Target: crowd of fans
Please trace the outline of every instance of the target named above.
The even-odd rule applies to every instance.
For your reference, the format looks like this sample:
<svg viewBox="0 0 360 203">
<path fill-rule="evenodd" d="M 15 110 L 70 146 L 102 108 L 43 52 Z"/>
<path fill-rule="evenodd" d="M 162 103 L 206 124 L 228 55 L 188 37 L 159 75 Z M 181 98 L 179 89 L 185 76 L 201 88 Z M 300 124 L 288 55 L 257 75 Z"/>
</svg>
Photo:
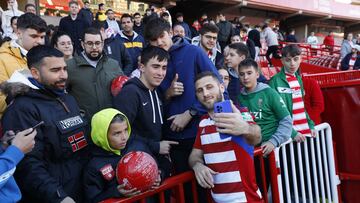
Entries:
<svg viewBox="0 0 360 203">
<path fill-rule="evenodd" d="M 301 60 L 301 49 L 294 43 L 279 50 L 279 41 L 298 42 L 292 29 L 285 38 L 278 27 L 272 28 L 268 24 L 254 26 L 242 25 L 240 21 L 229 22 L 224 14 L 219 12 L 214 20 L 203 14 L 190 25 L 184 21 L 184 13 L 171 14 L 164 6 L 156 13 L 153 7 L 147 9 L 144 17 L 140 13 L 124 14 L 117 21 L 114 11 L 101 3 L 95 16 L 91 11 L 87 1 L 81 9 L 76 1 L 69 1 L 69 15 L 61 19 L 59 26 L 47 26 L 46 22 L 36 15 L 36 7 L 31 4 L 26 5 L 25 13 L 18 11 L 16 0 L 8 0 L 8 10 L 2 11 L 2 44 L 0 48 L 0 89 L 2 93 L 0 100 L 3 151 L 0 157 L 0 202 L 16 202 L 21 199 L 26 202 L 97 202 L 113 197 L 127 197 L 141 193 L 136 188 L 129 190 L 116 182 L 115 173 L 116 166 L 123 154 L 135 150 L 145 151 L 155 157 L 160 169 L 159 180 L 153 185 L 155 189 L 165 178 L 193 169 L 199 186 L 199 202 L 205 202 L 206 195 L 201 188 L 209 188 L 215 202 L 263 202 L 256 180 L 253 156 L 254 146 L 261 147 L 265 156 L 290 138 L 300 143 L 307 137 L 315 137 L 314 125 L 321 122 L 320 115 L 324 107 L 322 95 L 316 82 L 301 78 L 299 71 Z M 360 36 L 354 41 L 350 33 L 340 49 L 345 69 L 360 69 Z M 258 63 L 263 40 L 267 46 L 266 58 L 271 66 L 271 58 L 282 59 L 283 69 L 268 81 L 262 74 Z M 233 113 L 214 113 L 214 103 L 229 101 Z M 129 78 L 117 95 L 112 94 L 112 80 L 125 76 Z M 334 45 L 334 40 L 331 32 L 323 41 L 330 50 Z M 185 202 L 192 202 L 191 186 L 185 186 Z M 306 42 L 312 45 L 320 44 L 312 31 Z M 35 129 L 41 121 L 45 123 Z"/>
</svg>

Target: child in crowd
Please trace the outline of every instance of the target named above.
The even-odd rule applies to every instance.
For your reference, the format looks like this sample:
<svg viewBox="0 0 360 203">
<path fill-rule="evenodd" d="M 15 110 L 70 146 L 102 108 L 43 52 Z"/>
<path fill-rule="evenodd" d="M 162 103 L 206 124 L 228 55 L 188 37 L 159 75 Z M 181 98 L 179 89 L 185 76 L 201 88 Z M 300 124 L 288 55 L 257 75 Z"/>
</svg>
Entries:
<svg viewBox="0 0 360 203">
<path fill-rule="evenodd" d="M 234 35 L 232 36 L 231 37 L 231 44 L 236 43 L 240 43 L 241 41 L 240 35 Z"/>
<path fill-rule="evenodd" d="M 266 156 L 276 147 L 285 142 L 290 138 L 292 127 L 292 119 L 283 100 L 276 91 L 271 88 L 266 84 L 257 81 L 259 74 L 259 68 L 256 62 L 251 59 L 246 59 L 239 64 L 239 77 L 243 87 L 238 97 L 240 103 L 249 108 L 249 111 L 252 112 L 255 117 L 255 122 L 261 127 L 262 139 L 261 146 L 264 156 Z"/>
<path fill-rule="evenodd" d="M 224 67 L 223 67 L 219 69 L 218 68 L 218 72 L 221 77 L 222 80 L 224 84 L 225 88 L 227 88 L 230 81 L 230 78 L 228 70 Z"/>
<path fill-rule="evenodd" d="M 98 112 L 93 116 L 91 124 L 92 129 L 91 134 L 92 140 L 97 147 L 95 147 L 92 154 L 92 158 L 85 169 L 84 176 L 84 186 L 85 202 L 98 202 L 109 198 L 120 197 L 126 197 L 133 196 L 141 192 L 135 188 L 130 190 L 126 190 L 124 185 L 118 185 L 115 173 L 117 165 L 125 151 L 129 151 L 127 142 L 131 133 L 131 126 L 126 116 L 116 109 L 108 108 Z M 154 184 L 154 188 L 160 185 L 160 175 L 159 178 Z"/>
<path fill-rule="evenodd" d="M 304 106 L 304 90 L 303 83 L 301 77 L 298 73 L 301 61 L 301 52 L 300 48 L 296 45 L 288 45 L 282 49 L 282 59 L 283 67 L 281 71 L 272 77 L 269 83 L 270 86 L 277 91 L 284 101 L 293 119 L 293 127 L 292 131 L 291 136 L 295 141 L 300 142 L 305 141 L 306 136 L 310 136 L 315 137 L 314 123 L 310 118 Z"/>
</svg>

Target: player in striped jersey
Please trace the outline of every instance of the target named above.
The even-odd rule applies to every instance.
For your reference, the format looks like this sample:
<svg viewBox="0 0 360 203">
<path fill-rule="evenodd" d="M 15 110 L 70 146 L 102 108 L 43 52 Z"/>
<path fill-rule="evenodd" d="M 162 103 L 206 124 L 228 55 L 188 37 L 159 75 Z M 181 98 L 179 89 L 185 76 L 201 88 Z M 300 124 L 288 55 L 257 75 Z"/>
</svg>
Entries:
<svg viewBox="0 0 360 203">
<path fill-rule="evenodd" d="M 225 89 L 214 74 L 209 72 L 204 72 L 197 75 L 195 83 L 196 91 L 196 95 L 200 103 L 208 110 L 208 114 L 203 116 L 200 121 L 196 139 L 189 160 L 190 167 L 194 170 L 197 181 L 202 187 L 211 189 L 212 196 L 215 202 L 224 203 L 233 203 L 246 202 L 257 203 L 263 202 L 260 192 L 256 183 L 253 155 L 253 146 L 259 143 L 261 139 L 261 134 L 259 126 L 254 123 L 249 112 L 241 112 L 232 104 L 233 113 L 214 113 L 214 103 L 224 101 L 223 94 Z"/>
<path fill-rule="evenodd" d="M 291 137 L 296 141 L 300 142 L 305 140 L 306 136 L 311 136 L 315 137 L 314 123 L 310 118 L 307 113 L 304 104 L 304 98 L 303 100 L 305 94 L 301 77 L 297 72 L 300 66 L 301 60 L 301 52 L 300 48 L 296 45 L 288 45 L 282 49 L 282 59 L 283 67 L 281 71 L 272 77 L 269 83 L 269 86 L 276 90 L 284 100 L 289 111 L 292 116 L 293 120 L 293 128 Z"/>
</svg>

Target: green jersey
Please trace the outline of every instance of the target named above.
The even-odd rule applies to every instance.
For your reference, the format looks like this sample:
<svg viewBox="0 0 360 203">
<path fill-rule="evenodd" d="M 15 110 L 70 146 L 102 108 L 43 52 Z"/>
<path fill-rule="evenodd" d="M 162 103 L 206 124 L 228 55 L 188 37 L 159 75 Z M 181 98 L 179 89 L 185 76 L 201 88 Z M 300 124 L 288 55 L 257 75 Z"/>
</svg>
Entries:
<svg viewBox="0 0 360 203">
<path fill-rule="evenodd" d="M 287 116 L 290 116 L 284 101 L 278 94 L 278 93 L 267 85 L 259 82 L 254 92 L 248 93 L 243 89 L 238 97 L 239 101 L 241 105 L 246 106 L 249 110 L 255 117 L 255 122 L 260 126 L 261 130 L 262 138 L 262 142 L 265 142 L 271 139 L 275 132 L 277 131 L 280 121 Z M 290 133 L 288 136 L 290 137 Z"/>
</svg>

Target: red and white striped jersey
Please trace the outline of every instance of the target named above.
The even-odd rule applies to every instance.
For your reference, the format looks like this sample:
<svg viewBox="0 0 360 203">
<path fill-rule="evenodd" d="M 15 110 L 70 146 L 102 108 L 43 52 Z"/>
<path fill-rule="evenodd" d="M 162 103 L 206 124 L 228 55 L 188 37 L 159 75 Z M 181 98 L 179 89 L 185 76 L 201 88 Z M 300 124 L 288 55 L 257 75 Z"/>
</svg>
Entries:
<svg viewBox="0 0 360 203">
<path fill-rule="evenodd" d="M 304 103 L 301 88 L 296 76 L 294 75 L 286 74 L 286 78 L 290 87 L 292 91 L 292 98 L 293 108 L 292 112 L 293 120 L 293 128 L 298 132 L 306 136 L 312 137 L 311 136 L 311 132 L 306 116 Z"/>
<path fill-rule="evenodd" d="M 220 136 L 212 119 L 207 115 L 200 120 L 197 136 L 194 144 L 194 148 L 199 149 L 203 151 L 205 164 L 210 168 L 219 173 L 213 176 L 214 182 L 214 188 L 211 189 L 212 196 L 215 202 L 221 203 L 258 202 L 262 202 L 261 194 L 256 183 L 255 171 L 253 157 L 253 147 L 247 144 L 245 140 L 242 136 Z"/>
</svg>

